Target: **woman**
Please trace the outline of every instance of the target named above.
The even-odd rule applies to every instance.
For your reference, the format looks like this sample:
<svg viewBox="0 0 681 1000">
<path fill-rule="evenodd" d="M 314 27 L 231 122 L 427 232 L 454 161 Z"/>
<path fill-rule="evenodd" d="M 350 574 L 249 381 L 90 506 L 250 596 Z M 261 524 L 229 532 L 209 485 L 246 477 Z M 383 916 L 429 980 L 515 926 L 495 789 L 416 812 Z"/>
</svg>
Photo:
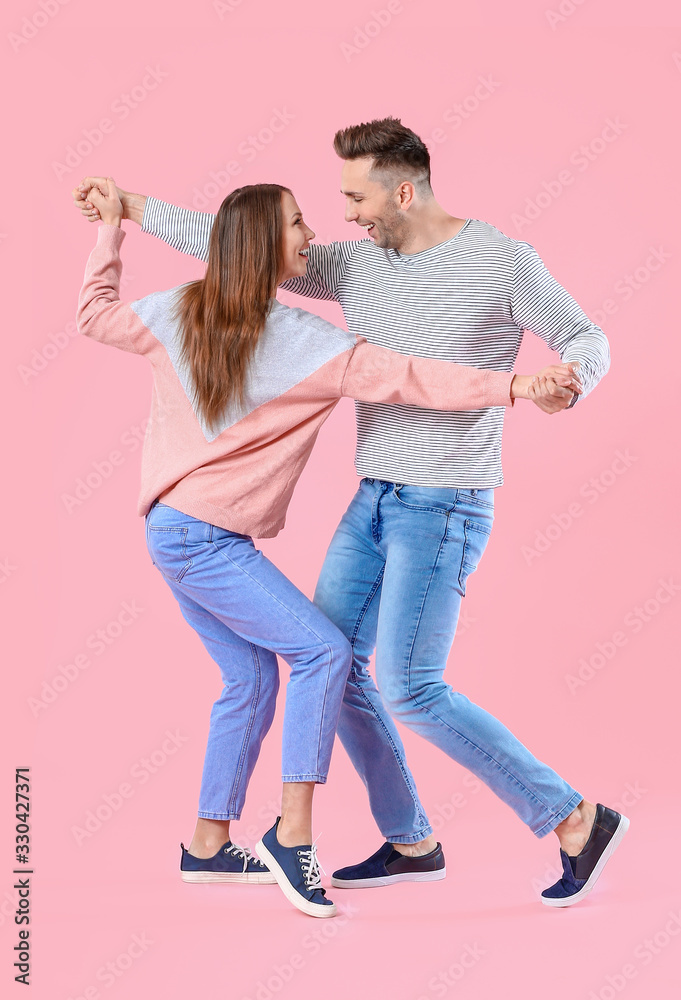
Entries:
<svg viewBox="0 0 681 1000">
<path fill-rule="evenodd" d="M 351 665 L 350 646 L 338 629 L 253 546 L 253 537 L 273 537 L 283 527 L 288 502 L 322 424 L 342 396 L 444 409 L 468 409 L 511 404 L 514 397 L 538 399 L 548 392 L 545 378 L 534 379 L 405 356 L 370 344 L 303 310 L 287 308 L 276 300 L 277 284 L 306 272 L 306 250 L 313 236 L 289 190 L 276 185 L 254 185 L 233 191 L 221 205 L 212 233 L 205 278 L 125 305 L 119 299 L 122 206 L 110 177 L 103 192 L 93 187 L 89 195 L 103 222 L 88 262 L 78 310 L 79 330 L 95 339 L 148 357 L 154 373 L 152 412 L 143 457 L 139 513 L 146 516 L 147 545 L 153 561 L 221 671 L 224 689 L 212 710 L 195 833 L 187 851 L 182 844 L 181 872 L 186 881 L 278 882 L 290 902 L 311 916 L 330 917 L 337 911 L 322 889 L 310 822 L 314 784 L 325 781 L 346 677 Z M 274 714 L 278 684 L 277 653 L 290 664 L 283 732 L 283 787 L 281 816 L 257 845 L 260 861 L 230 842 L 229 823 L 240 816 L 249 779 Z M 556 366 L 553 378 L 580 391 L 566 366 Z"/>
</svg>

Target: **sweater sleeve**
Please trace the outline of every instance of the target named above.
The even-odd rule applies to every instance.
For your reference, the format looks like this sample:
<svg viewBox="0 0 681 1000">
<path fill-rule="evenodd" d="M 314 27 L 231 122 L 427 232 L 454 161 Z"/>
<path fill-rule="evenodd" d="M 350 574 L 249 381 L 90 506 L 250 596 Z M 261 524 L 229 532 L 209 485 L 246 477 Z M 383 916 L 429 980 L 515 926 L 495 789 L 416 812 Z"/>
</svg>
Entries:
<svg viewBox="0 0 681 1000">
<path fill-rule="evenodd" d="M 338 301 L 338 288 L 346 270 L 349 261 L 359 243 L 358 241 L 349 241 L 345 242 L 336 242 L 326 245 L 311 243 L 308 250 L 308 262 L 305 275 L 287 280 L 281 287 L 287 291 L 315 299 L 334 300 Z"/>
<path fill-rule="evenodd" d="M 88 259 L 85 271 L 84 282 L 80 292 L 77 313 L 77 325 L 79 332 L 93 339 L 130 352 L 143 353 L 143 345 L 146 328 L 128 304 L 119 300 L 119 289 L 122 267 L 119 250 L 125 236 L 124 230 L 115 226 L 103 224 L 98 227 L 97 242 Z"/>
<path fill-rule="evenodd" d="M 366 402 L 406 404 L 437 410 L 472 410 L 495 406 L 511 406 L 510 386 L 514 373 L 495 371 L 466 366 L 450 362 L 406 355 L 369 343 L 360 336 L 351 352 L 341 387 L 341 395 Z"/>
<path fill-rule="evenodd" d="M 146 200 L 141 228 L 143 232 L 150 233 L 181 252 L 191 255 L 203 261 L 207 261 L 211 233 L 215 218 L 213 214 L 185 209 L 149 196 Z"/>
<path fill-rule="evenodd" d="M 577 303 L 550 273 L 534 248 L 521 240 L 515 248 L 514 281 L 512 304 L 512 318 L 520 329 L 530 331 L 541 338 L 559 354 L 562 362 L 580 361 L 579 375 L 584 387 L 582 395 L 575 395 L 572 404 L 584 399 L 608 371 L 610 363 L 609 343 L 604 332 L 589 319 Z"/>
</svg>

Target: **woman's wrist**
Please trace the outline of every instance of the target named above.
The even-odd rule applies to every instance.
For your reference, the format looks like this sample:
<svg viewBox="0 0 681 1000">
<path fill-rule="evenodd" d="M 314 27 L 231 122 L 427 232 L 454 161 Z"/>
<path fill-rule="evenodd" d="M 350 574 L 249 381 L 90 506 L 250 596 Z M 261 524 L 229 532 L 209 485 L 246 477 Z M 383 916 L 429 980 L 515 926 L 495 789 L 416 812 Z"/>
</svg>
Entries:
<svg viewBox="0 0 681 1000">
<path fill-rule="evenodd" d="M 515 399 L 520 398 L 525 399 L 529 399 L 529 387 L 533 376 L 525 376 L 514 374 L 514 375 L 511 381 L 510 392 L 511 399 Z"/>
</svg>

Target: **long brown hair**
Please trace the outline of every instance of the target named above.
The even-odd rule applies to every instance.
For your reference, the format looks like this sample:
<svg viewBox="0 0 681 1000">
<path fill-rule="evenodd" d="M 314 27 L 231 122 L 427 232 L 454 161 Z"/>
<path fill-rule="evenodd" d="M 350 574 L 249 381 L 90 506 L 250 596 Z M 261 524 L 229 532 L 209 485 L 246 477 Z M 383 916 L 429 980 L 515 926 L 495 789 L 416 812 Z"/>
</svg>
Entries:
<svg viewBox="0 0 681 1000">
<path fill-rule="evenodd" d="M 245 186 L 232 191 L 221 204 L 211 233 L 207 268 L 204 278 L 190 283 L 183 288 L 179 296 L 176 313 L 182 332 L 181 359 L 189 366 L 194 388 L 194 404 L 209 427 L 213 427 L 230 401 L 242 402 L 248 365 L 264 328 L 271 301 L 275 295 L 283 258 L 282 213 L 281 206 L 282 192 L 290 190 L 277 184 L 258 184 Z"/>
</svg>

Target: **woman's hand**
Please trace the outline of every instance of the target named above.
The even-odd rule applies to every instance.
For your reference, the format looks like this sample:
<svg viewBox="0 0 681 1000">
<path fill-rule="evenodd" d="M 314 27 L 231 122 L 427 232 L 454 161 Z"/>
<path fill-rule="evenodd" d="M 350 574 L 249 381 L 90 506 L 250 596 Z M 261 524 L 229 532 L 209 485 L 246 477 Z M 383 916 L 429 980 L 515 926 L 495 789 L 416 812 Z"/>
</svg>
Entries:
<svg viewBox="0 0 681 1000">
<path fill-rule="evenodd" d="M 120 227 L 123 214 L 123 206 L 113 178 L 109 177 L 99 181 L 97 185 L 93 186 L 88 193 L 88 199 L 96 208 L 102 221 L 106 224 Z"/>
</svg>

